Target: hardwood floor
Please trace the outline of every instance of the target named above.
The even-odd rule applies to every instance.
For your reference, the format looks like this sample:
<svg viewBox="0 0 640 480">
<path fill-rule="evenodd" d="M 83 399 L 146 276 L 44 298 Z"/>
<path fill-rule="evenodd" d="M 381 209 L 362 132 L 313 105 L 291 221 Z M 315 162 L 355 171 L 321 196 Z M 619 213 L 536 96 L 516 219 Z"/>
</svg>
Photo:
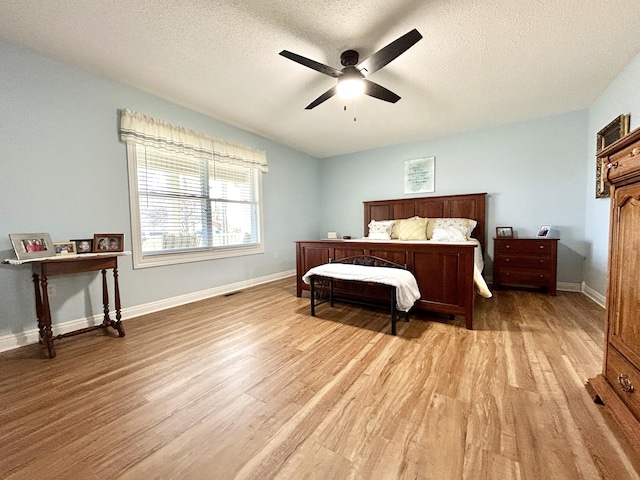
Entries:
<svg viewBox="0 0 640 480">
<path fill-rule="evenodd" d="M 400 322 L 398 337 L 389 336 L 389 313 L 340 303 L 320 306 L 315 318 L 309 315 L 309 297 L 295 298 L 295 279 L 291 278 L 166 311 L 125 320 L 126 338 L 96 332 L 57 341 L 57 359 L 47 360 L 39 344 L 0 354 L 0 479 L 432 479 L 638 479 L 639 460 L 603 406 L 595 404 L 583 384 L 602 369 L 604 310 L 579 293 L 559 292 L 557 297 L 522 291 L 496 291 L 492 299 L 477 298 L 473 332 L 465 329 L 462 318 L 413 315 L 410 323 Z"/>
</svg>

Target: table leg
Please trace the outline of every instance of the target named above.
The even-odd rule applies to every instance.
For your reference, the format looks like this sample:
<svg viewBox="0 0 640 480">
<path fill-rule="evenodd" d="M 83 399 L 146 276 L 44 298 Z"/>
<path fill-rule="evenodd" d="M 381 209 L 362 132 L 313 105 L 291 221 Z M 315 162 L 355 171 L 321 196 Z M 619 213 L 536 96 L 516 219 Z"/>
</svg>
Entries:
<svg viewBox="0 0 640 480">
<path fill-rule="evenodd" d="M 121 322 L 121 308 L 119 288 L 118 277 L 118 270 L 116 265 L 113 269 L 114 283 L 114 287 L 116 318 L 115 322 L 112 322 L 111 325 L 113 327 L 118 331 L 119 337 L 124 337 L 125 333 L 124 328 Z"/>
<path fill-rule="evenodd" d="M 38 274 L 33 273 L 32 279 L 33 278 L 35 297 L 35 302 L 36 314 L 38 323 L 39 335 L 39 343 L 43 344 L 44 333 L 43 310 L 42 304 L 42 300 L 39 283 L 40 281 Z"/>
<path fill-rule="evenodd" d="M 101 270 L 102 276 L 102 286 L 103 306 L 103 310 L 104 316 L 102 325 L 106 327 L 106 326 L 110 326 L 111 322 L 109 311 L 109 299 L 107 282 L 106 275 L 106 269 Z"/>
<path fill-rule="evenodd" d="M 48 282 L 46 274 L 42 274 L 41 279 L 42 307 L 41 305 L 42 316 L 43 338 L 43 342 L 47 348 L 49 357 L 53 359 L 56 355 L 55 349 L 53 343 L 53 338 L 49 300 L 48 295 Z"/>
</svg>

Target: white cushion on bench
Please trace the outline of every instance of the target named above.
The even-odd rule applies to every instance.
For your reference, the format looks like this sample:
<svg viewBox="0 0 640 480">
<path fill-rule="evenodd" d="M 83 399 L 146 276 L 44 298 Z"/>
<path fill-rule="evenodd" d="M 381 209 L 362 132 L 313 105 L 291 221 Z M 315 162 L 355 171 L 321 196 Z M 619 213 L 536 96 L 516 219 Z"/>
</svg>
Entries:
<svg viewBox="0 0 640 480">
<path fill-rule="evenodd" d="M 310 276 L 315 275 L 341 280 L 346 280 L 377 283 L 396 287 L 396 302 L 398 310 L 407 312 L 421 296 L 418 287 L 417 282 L 413 274 L 407 270 L 397 268 L 369 266 L 337 263 L 330 263 L 311 268 L 302 278 L 305 283 L 310 284 Z"/>
</svg>

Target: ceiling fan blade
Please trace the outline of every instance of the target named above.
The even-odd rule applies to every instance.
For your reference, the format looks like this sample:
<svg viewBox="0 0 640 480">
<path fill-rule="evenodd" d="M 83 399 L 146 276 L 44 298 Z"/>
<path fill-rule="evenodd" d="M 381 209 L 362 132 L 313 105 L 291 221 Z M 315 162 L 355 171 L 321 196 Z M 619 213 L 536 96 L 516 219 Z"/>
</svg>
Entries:
<svg viewBox="0 0 640 480">
<path fill-rule="evenodd" d="M 376 52 L 358 65 L 357 68 L 366 76 L 370 75 L 388 64 L 407 50 L 420 40 L 422 36 L 416 28 L 407 33 Z"/>
<path fill-rule="evenodd" d="M 337 86 L 333 86 L 333 87 L 324 93 L 315 100 L 304 109 L 311 109 L 319 105 L 333 96 L 337 93 Z"/>
<path fill-rule="evenodd" d="M 392 103 L 396 103 L 401 97 L 389 90 L 377 84 L 366 79 L 362 79 L 365 85 L 364 94 L 371 96 L 378 99 L 386 101 Z"/>
<path fill-rule="evenodd" d="M 285 50 L 280 52 L 280 55 L 285 57 L 307 67 L 334 78 L 338 78 L 342 75 L 342 71 L 307 58 L 289 51 Z"/>
</svg>

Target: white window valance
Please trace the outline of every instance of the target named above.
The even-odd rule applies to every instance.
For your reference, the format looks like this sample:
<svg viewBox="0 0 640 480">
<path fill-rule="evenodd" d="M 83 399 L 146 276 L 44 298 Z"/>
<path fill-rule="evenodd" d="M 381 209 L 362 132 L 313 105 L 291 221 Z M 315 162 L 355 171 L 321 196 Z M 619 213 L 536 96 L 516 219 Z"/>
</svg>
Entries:
<svg viewBox="0 0 640 480">
<path fill-rule="evenodd" d="M 161 148 L 201 158 L 208 159 L 215 157 L 216 161 L 259 169 L 263 172 L 268 172 L 268 167 L 265 152 L 211 137 L 207 135 L 168 123 L 128 109 L 122 109 L 120 117 L 120 135 L 121 141 L 134 143 L 152 147 Z"/>
</svg>

